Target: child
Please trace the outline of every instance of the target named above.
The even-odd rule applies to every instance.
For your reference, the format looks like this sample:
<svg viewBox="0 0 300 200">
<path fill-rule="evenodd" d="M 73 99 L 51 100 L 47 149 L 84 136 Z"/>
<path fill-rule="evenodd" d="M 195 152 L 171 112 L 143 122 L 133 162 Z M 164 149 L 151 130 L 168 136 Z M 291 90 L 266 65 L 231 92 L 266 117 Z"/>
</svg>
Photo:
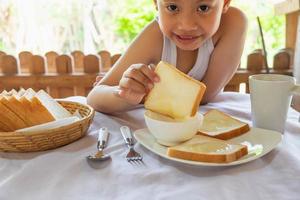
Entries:
<svg viewBox="0 0 300 200">
<path fill-rule="evenodd" d="M 159 81 L 159 77 L 154 72 L 155 65 L 161 60 L 171 63 L 183 72 L 203 82 L 207 87 L 205 94 L 202 100 L 202 104 L 210 101 L 221 91 L 234 74 L 239 64 L 243 49 L 245 39 L 247 22 L 246 18 L 240 10 L 229 6 L 231 0 L 154 0 L 158 14 L 157 18 L 148 24 L 132 43 L 127 50 L 112 68 L 95 86 L 89 94 L 87 98 L 87 102 L 98 111 L 108 113 L 119 111 L 127 110 L 143 102 L 144 98 L 151 89 L 154 83 Z"/>
</svg>

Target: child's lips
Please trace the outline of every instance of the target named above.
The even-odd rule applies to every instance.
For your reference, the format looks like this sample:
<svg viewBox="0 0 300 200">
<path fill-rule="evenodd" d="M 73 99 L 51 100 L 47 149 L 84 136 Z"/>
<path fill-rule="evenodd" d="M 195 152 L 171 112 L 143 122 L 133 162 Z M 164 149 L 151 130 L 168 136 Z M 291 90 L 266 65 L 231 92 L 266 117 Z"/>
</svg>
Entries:
<svg viewBox="0 0 300 200">
<path fill-rule="evenodd" d="M 184 35 L 175 35 L 181 40 L 193 40 L 198 38 L 199 36 Z"/>
<path fill-rule="evenodd" d="M 181 43 L 185 44 L 189 44 L 194 42 L 201 36 L 186 35 L 179 35 L 175 34 L 177 40 Z"/>
</svg>

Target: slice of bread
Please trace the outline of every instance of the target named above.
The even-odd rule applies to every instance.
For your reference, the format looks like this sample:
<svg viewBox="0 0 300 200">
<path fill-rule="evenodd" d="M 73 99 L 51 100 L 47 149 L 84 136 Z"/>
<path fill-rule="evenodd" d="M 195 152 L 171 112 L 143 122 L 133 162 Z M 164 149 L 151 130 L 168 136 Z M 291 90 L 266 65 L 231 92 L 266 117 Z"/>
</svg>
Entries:
<svg viewBox="0 0 300 200">
<path fill-rule="evenodd" d="M 18 92 L 17 96 L 20 97 L 24 95 L 26 91 L 24 88 L 21 88 Z"/>
<path fill-rule="evenodd" d="M 22 120 L 23 120 L 26 125 L 27 126 L 31 126 L 35 124 L 31 122 L 31 117 L 30 117 L 32 112 L 29 112 L 31 111 L 27 109 L 27 107 L 22 106 L 22 103 L 17 99 L 20 98 L 16 95 L 11 95 L 13 96 L 5 96 L 1 98 L 0 97 L 0 102 L 7 107 L 10 111 L 14 112 L 15 115 Z"/>
<path fill-rule="evenodd" d="M 182 159 L 195 161 L 215 163 L 227 163 L 232 162 L 237 160 L 243 156 L 248 154 L 247 146 L 230 142 L 209 137 L 201 135 L 196 135 L 191 139 L 179 145 L 167 148 L 167 154 L 168 156 Z"/>
<path fill-rule="evenodd" d="M 5 97 L 0 97 L 0 108 L 1 124 L 6 125 L 0 128 L 0 129 L 4 129 L 7 131 L 13 131 L 17 129 L 25 128 L 27 126 L 25 122 L 21 119 L 13 112 L 2 103 L 2 99 Z"/>
<path fill-rule="evenodd" d="M 0 93 L 0 97 L 7 96 L 8 92 L 5 90 L 4 90 Z"/>
<path fill-rule="evenodd" d="M 49 122 L 33 126 L 17 130 L 15 131 L 17 132 L 21 132 L 28 131 L 32 132 L 35 131 L 39 131 L 52 129 L 54 128 L 68 125 L 77 121 L 81 119 L 80 118 L 76 116 L 74 116 L 70 117 L 64 118 Z"/>
<path fill-rule="evenodd" d="M 7 132 L 11 130 L 8 126 L 0 121 L 0 132 Z"/>
<path fill-rule="evenodd" d="M 19 93 L 14 89 L 13 89 L 9 91 L 4 90 L 1 92 L 0 97 L 2 97 L 7 96 L 5 97 L 9 96 L 16 95 Z"/>
<path fill-rule="evenodd" d="M 200 134 L 216 138 L 225 140 L 233 138 L 243 134 L 249 131 L 250 129 L 248 124 L 234 118 L 218 110 L 214 109 L 212 109 L 205 113 L 203 123 L 198 132 Z"/>
<path fill-rule="evenodd" d="M 36 94 L 31 100 L 33 102 L 39 103 L 43 105 L 51 114 L 55 119 L 60 119 L 73 116 L 72 115 L 72 114 L 62 106 L 55 100 L 43 90 L 38 91 Z"/>
<path fill-rule="evenodd" d="M 15 131 L 15 130 L 33 126 L 72 116 L 72 114 L 63 107 L 51 97 L 44 91 L 42 90 L 36 93 L 33 89 L 30 88 L 26 90 L 22 89 L 21 88 L 18 92 L 14 90 L 8 91 L 10 92 L 4 91 L 0 94 L 0 131 Z"/>
<path fill-rule="evenodd" d="M 31 112 L 30 117 L 31 119 L 34 124 L 33 125 L 41 124 L 42 123 L 49 122 L 55 120 L 55 118 L 47 108 L 35 97 L 37 93 L 34 90 L 30 88 L 26 90 L 26 91 L 19 99 L 20 103 L 21 103 L 23 108 L 27 110 L 30 114 Z"/>
<path fill-rule="evenodd" d="M 23 94 L 22 97 L 25 97 L 30 100 L 32 98 L 36 95 L 36 93 L 32 88 L 28 88 Z"/>
<path fill-rule="evenodd" d="M 165 62 L 161 61 L 156 67 L 155 72 L 160 76 L 160 81 L 154 84 L 154 86 L 147 96 L 144 104 L 146 109 L 171 117 L 175 119 L 183 119 L 187 117 L 194 116 L 197 112 L 200 103 L 206 88 L 204 84 L 190 77 L 179 70 L 175 67 Z"/>
</svg>

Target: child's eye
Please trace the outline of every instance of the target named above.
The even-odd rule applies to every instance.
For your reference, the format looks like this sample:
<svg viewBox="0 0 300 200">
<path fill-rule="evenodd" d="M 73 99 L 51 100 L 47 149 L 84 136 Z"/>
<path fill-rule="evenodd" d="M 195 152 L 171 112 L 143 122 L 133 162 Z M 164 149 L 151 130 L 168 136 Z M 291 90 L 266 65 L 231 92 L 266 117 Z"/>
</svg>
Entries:
<svg viewBox="0 0 300 200">
<path fill-rule="evenodd" d="M 173 12 L 178 11 L 178 6 L 174 5 L 176 4 L 170 4 L 172 5 L 168 5 L 167 8 L 169 11 Z"/>
<path fill-rule="evenodd" d="M 209 6 L 205 5 L 201 5 L 198 7 L 198 11 L 201 12 L 208 12 L 210 8 Z"/>
</svg>

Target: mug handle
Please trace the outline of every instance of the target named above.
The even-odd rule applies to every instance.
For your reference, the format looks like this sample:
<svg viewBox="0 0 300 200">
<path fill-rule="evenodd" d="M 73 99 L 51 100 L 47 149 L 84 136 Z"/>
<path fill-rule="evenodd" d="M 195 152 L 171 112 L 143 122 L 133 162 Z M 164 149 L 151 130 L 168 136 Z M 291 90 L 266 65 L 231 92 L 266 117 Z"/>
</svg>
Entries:
<svg viewBox="0 0 300 200">
<path fill-rule="evenodd" d="M 300 95 L 300 85 L 296 84 L 295 84 L 291 91 L 292 93 L 292 94 L 296 95 Z"/>
</svg>

